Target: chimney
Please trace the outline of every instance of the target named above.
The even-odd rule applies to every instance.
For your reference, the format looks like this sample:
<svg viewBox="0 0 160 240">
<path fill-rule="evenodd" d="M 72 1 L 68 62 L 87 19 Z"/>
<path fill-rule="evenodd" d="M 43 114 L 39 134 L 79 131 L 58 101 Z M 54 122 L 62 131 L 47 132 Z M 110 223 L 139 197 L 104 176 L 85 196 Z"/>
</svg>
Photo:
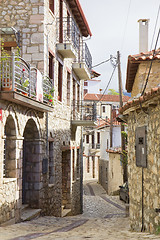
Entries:
<svg viewBox="0 0 160 240">
<path fill-rule="evenodd" d="M 139 24 L 139 53 L 144 52 L 148 52 L 148 27 L 149 19 L 140 19 L 138 20 Z"/>
</svg>

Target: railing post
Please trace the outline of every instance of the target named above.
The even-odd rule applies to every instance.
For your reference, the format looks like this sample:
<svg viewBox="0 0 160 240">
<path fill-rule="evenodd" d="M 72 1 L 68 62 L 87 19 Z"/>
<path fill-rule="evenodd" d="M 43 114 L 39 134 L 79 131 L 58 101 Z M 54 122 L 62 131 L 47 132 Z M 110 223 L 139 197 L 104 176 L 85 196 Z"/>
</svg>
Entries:
<svg viewBox="0 0 160 240">
<path fill-rule="evenodd" d="M 12 52 L 12 91 L 14 91 L 15 87 L 15 54 L 16 53 Z"/>
<path fill-rule="evenodd" d="M 31 68 L 29 63 L 29 97 L 31 97 Z"/>
</svg>

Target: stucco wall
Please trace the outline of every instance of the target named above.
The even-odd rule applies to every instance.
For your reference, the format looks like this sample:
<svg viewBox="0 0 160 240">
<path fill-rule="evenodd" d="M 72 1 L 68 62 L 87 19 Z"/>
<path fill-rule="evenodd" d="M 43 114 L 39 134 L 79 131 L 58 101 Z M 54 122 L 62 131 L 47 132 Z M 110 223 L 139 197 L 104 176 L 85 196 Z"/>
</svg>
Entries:
<svg viewBox="0 0 160 240">
<path fill-rule="evenodd" d="M 134 82 L 131 94 L 132 98 L 133 97 L 142 92 L 142 90 L 144 86 L 145 80 L 146 80 L 150 65 L 150 62 L 145 61 L 147 62 L 145 63 L 140 63 L 139 67 L 138 68 L 136 76 Z M 160 74 L 159 63 L 155 61 L 154 61 L 152 65 L 152 66 L 149 78 L 145 92 L 149 91 L 151 88 L 156 87 L 159 83 Z"/>
</svg>

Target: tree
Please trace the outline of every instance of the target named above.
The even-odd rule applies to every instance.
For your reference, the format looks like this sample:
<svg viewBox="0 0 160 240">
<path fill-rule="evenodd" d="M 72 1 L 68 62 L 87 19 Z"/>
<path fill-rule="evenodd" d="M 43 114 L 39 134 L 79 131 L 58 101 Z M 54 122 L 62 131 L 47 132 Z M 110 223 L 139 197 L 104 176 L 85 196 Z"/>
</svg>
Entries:
<svg viewBox="0 0 160 240">
<path fill-rule="evenodd" d="M 109 90 L 108 94 L 111 95 L 118 95 L 120 94 L 113 89 L 109 89 Z"/>
</svg>

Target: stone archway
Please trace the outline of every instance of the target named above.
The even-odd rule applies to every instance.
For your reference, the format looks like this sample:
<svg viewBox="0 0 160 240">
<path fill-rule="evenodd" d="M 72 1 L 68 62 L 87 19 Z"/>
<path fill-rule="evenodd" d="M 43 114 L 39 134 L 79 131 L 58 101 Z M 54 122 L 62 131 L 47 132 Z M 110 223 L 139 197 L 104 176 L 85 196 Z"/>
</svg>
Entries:
<svg viewBox="0 0 160 240">
<path fill-rule="evenodd" d="M 16 178 L 17 176 L 16 172 L 17 170 L 16 165 L 17 167 L 16 158 L 16 126 L 13 117 L 10 115 L 9 115 L 6 121 L 5 127 L 4 130 L 4 151 L 3 168 L 3 177 L 8 178 Z"/>
<path fill-rule="evenodd" d="M 33 119 L 29 119 L 25 127 L 23 137 L 24 137 L 23 144 L 23 154 L 22 175 L 22 204 L 29 204 L 30 207 L 35 208 L 39 208 L 40 191 L 42 187 L 41 176 L 42 157 L 40 137 L 38 129 Z"/>
</svg>

